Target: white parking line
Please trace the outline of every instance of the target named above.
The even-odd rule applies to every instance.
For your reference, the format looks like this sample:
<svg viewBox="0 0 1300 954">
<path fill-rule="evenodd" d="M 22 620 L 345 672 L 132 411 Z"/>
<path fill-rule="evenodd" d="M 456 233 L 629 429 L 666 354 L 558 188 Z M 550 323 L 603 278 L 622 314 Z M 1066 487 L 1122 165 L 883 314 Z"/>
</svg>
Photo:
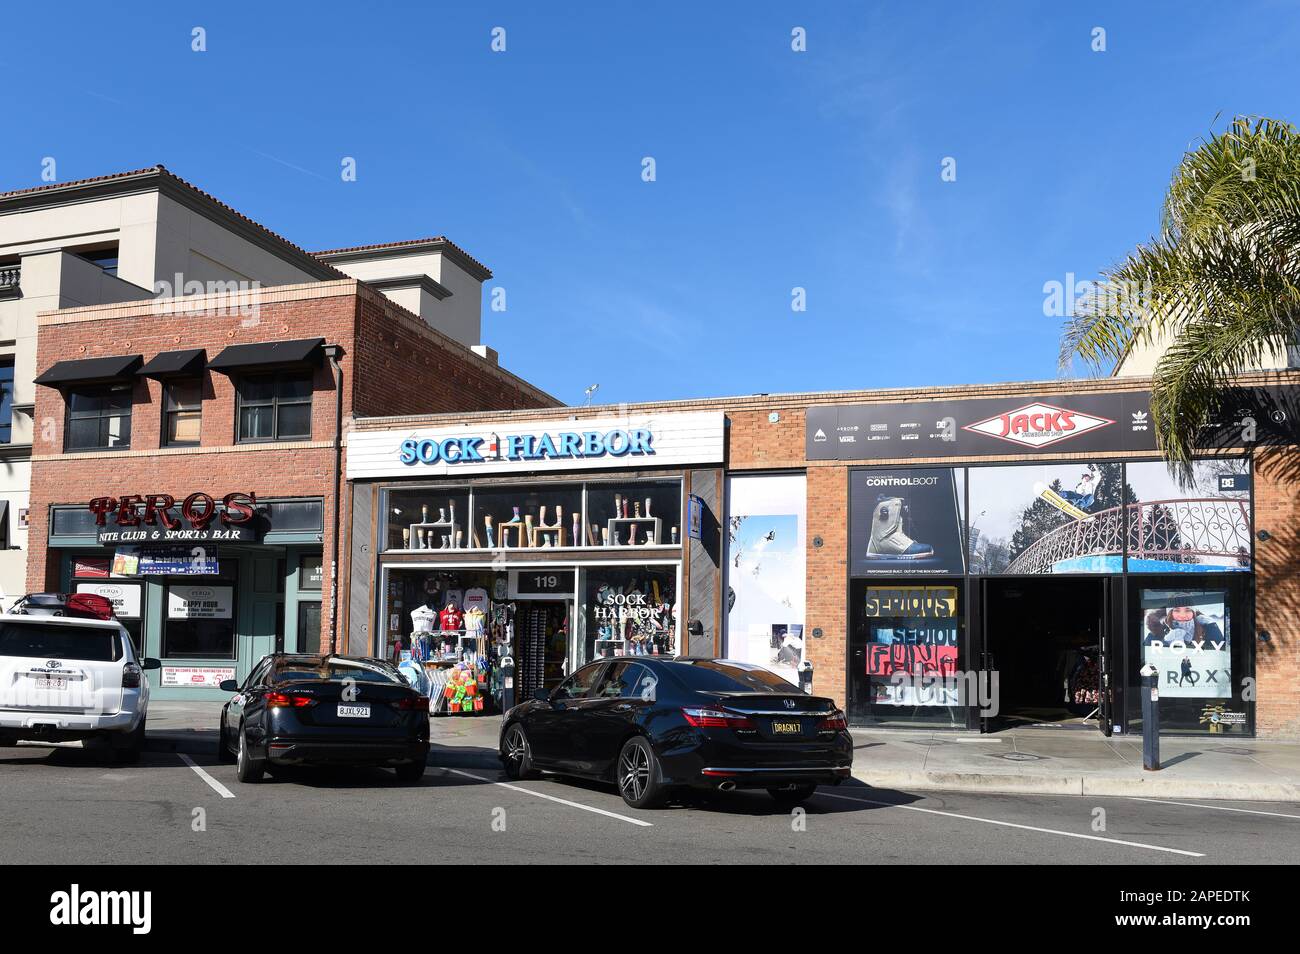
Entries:
<svg viewBox="0 0 1300 954">
<path fill-rule="evenodd" d="M 1129 796 L 1133 800 L 1164 805 L 1171 805 L 1249 814 L 1300 820 L 1300 815 L 1289 814 L 1259 810 L 1243 809 L 1225 806 L 1207 805 L 1177 801 Z"/>
<path fill-rule="evenodd" d="M 215 791 L 223 798 L 236 798 L 233 793 L 193 761 L 187 754 L 177 753 L 179 758 L 186 764 Z"/>
<path fill-rule="evenodd" d="M 641 827 L 653 827 L 652 823 L 572 801 L 538 792 L 508 783 L 493 780 L 458 769 L 449 768 L 443 770 L 461 776 L 496 785 L 518 792 L 622 821 Z"/>
<path fill-rule="evenodd" d="M 818 791 L 819 796 L 906 810 L 1018 829 L 1067 837 L 1170 853 L 1193 857 L 1206 857 L 1201 853 L 1166 847 L 1078 833 L 1044 828 L 950 812 L 941 811 L 914 806 L 854 797 Z"/>
</svg>

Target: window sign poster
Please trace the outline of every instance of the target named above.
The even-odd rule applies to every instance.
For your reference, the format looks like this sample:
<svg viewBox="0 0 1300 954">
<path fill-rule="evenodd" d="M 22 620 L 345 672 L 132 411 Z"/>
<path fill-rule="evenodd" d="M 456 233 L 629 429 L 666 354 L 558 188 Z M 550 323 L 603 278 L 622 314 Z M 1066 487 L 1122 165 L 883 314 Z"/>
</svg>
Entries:
<svg viewBox="0 0 1300 954">
<path fill-rule="evenodd" d="M 957 588 L 950 586 L 920 587 L 867 587 L 863 612 L 867 620 L 866 672 L 870 679 L 871 703 L 879 705 L 922 707 L 953 707 L 960 704 L 960 690 L 956 679 L 959 657 L 959 634 L 957 614 Z"/>
<path fill-rule="evenodd" d="M 168 588 L 168 598 L 167 613 L 168 619 L 181 620 L 206 619 L 232 619 L 233 587 L 200 585 L 174 584 Z"/>
<path fill-rule="evenodd" d="M 110 561 L 108 557 L 82 556 L 84 557 L 74 557 L 72 563 L 72 575 L 76 578 L 107 579 L 110 575 Z"/>
<path fill-rule="evenodd" d="M 1128 464 L 1127 479 L 1137 499 L 1129 506 L 1128 571 L 1134 573 L 1250 572 L 1252 561 L 1252 541 L 1250 511 L 1250 475 L 1248 462 L 1241 459 L 1220 459 L 1195 462 L 1192 486 L 1183 488 L 1161 460 Z"/>
<path fill-rule="evenodd" d="M 1137 502 L 1133 488 L 1125 484 L 1121 463 L 1068 462 L 1055 464 L 996 467 L 973 467 L 969 469 L 970 543 L 971 573 L 983 574 L 1121 573 L 1124 556 L 1124 505 Z"/>
<path fill-rule="evenodd" d="M 730 477 L 727 484 L 728 534 L 726 568 L 727 602 L 727 656 L 769 669 L 797 686 L 799 665 L 804 656 L 806 572 L 805 543 L 806 478 L 801 475 Z"/>
<path fill-rule="evenodd" d="M 222 680 L 237 678 L 235 667 L 192 666 L 190 667 L 164 666 L 161 672 L 161 686 L 169 687 L 217 688 Z"/>
<path fill-rule="evenodd" d="M 1156 667 L 1158 674 L 1158 687 L 1161 697 L 1178 698 L 1232 698 L 1229 620 L 1226 611 L 1226 594 L 1221 591 L 1180 591 L 1145 589 L 1141 597 L 1141 617 L 1144 663 Z"/>
<path fill-rule="evenodd" d="M 939 575 L 962 574 L 964 570 L 962 537 L 963 471 L 946 468 L 926 469 L 875 469 L 850 472 L 850 574 L 856 576 Z"/>
<path fill-rule="evenodd" d="M 139 619 L 141 615 L 141 585 L 136 583 L 96 582 L 77 582 L 75 592 L 98 595 L 108 599 L 112 605 L 114 613 L 119 619 Z"/>
</svg>

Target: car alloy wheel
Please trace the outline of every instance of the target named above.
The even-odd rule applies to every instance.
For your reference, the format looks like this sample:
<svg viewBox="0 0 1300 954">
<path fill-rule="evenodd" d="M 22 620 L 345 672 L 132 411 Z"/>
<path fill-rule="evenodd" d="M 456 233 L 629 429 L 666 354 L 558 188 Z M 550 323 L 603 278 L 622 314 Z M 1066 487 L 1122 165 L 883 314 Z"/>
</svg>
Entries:
<svg viewBox="0 0 1300 954">
<path fill-rule="evenodd" d="M 532 772 L 532 763 L 530 746 L 524 729 L 516 723 L 506 733 L 503 751 L 506 774 L 513 779 L 520 779 L 528 777 Z"/>
<path fill-rule="evenodd" d="M 659 766 L 654 752 L 645 738 L 637 736 L 628 740 L 623 747 L 618 758 L 616 779 L 620 793 L 627 804 L 635 808 L 650 808 L 662 801 L 665 789 L 659 775 Z"/>
<path fill-rule="evenodd" d="M 241 725 L 238 738 L 237 775 L 240 782 L 249 783 L 260 781 L 264 772 L 264 762 L 252 759 L 248 751 L 246 732 Z"/>
</svg>

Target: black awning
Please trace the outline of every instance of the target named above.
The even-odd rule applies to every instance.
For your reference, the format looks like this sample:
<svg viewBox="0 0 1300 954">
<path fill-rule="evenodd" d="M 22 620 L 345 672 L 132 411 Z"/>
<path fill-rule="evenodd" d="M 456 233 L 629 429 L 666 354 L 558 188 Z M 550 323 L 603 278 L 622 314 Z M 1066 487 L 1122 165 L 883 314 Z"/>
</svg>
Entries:
<svg viewBox="0 0 1300 954">
<path fill-rule="evenodd" d="M 67 384 L 101 382 L 126 379 L 131 377 L 144 358 L 140 355 L 131 355 L 60 361 L 34 379 L 36 384 L 54 387 L 59 387 Z"/>
<path fill-rule="evenodd" d="M 139 376 L 160 378 L 165 376 L 182 375 L 195 376 L 202 371 L 206 362 L 206 352 L 203 348 L 162 352 L 150 359 L 136 372 Z"/>
<path fill-rule="evenodd" d="M 225 373 L 240 369 L 309 364 L 319 365 L 325 338 L 310 338 L 297 340 L 269 342 L 228 346 L 207 364 L 208 369 Z"/>
</svg>

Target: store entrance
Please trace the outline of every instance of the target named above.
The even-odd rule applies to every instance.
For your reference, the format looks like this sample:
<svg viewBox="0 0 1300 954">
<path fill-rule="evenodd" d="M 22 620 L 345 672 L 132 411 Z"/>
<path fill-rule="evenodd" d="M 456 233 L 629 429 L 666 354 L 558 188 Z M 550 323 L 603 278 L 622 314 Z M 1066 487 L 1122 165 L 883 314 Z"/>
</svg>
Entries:
<svg viewBox="0 0 1300 954">
<path fill-rule="evenodd" d="M 985 720 L 986 731 L 1032 726 L 1109 728 L 1109 722 L 1102 712 L 1105 641 L 1107 631 L 1106 578 L 1042 578 L 987 579 L 983 581 L 983 627 L 987 669 L 998 674 L 997 715 Z"/>
<path fill-rule="evenodd" d="M 570 601 L 564 600 L 519 599 L 515 604 L 514 621 L 514 651 L 516 655 L 516 683 L 518 687 L 516 701 L 527 701 L 538 688 L 553 689 L 567 674 L 571 632 Z"/>
</svg>

